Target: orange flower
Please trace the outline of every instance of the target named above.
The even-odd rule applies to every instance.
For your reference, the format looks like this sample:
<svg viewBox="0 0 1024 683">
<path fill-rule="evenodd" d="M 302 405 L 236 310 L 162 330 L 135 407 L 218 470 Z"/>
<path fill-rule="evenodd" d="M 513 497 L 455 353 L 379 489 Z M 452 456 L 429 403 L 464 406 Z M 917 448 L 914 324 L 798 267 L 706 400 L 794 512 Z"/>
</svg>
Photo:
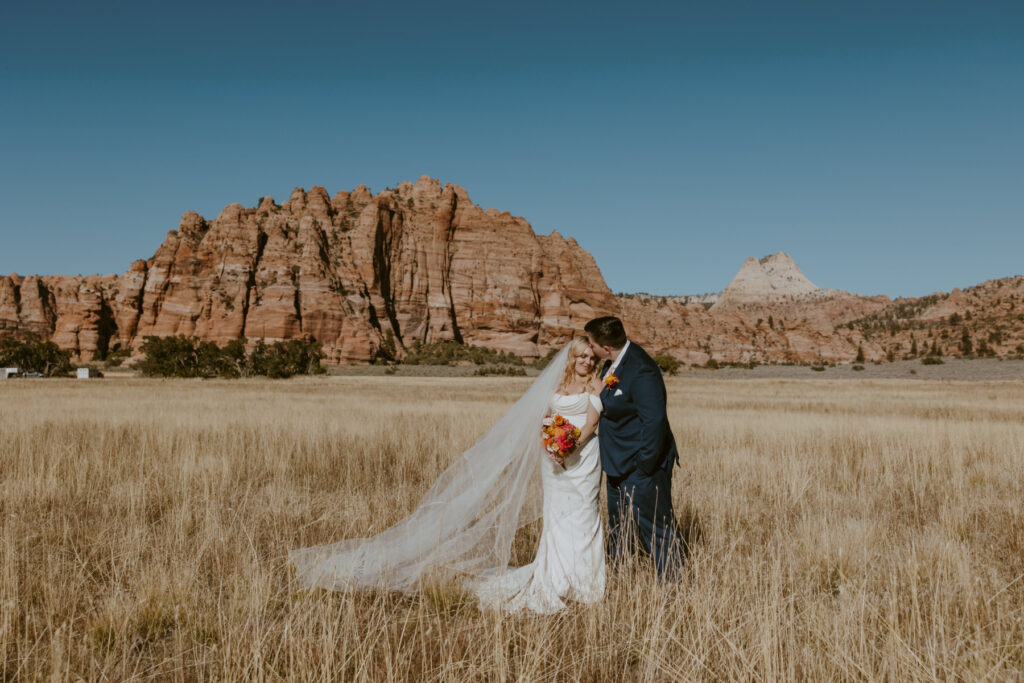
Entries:
<svg viewBox="0 0 1024 683">
<path fill-rule="evenodd" d="M 605 387 L 609 389 L 614 387 L 619 384 L 619 378 L 614 374 L 609 374 L 604 380 Z"/>
<path fill-rule="evenodd" d="M 565 418 L 560 415 L 556 415 L 554 419 L 554 425 L 558 427 L 560 427 L 565 424 Z"/>
</svg>

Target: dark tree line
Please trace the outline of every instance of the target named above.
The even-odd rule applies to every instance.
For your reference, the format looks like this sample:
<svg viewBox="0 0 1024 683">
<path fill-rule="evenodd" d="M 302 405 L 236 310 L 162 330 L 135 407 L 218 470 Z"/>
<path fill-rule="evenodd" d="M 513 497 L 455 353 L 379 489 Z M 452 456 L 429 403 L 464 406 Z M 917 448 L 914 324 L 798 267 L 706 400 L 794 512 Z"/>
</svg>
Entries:
<svg viewBox="0 0 1024 683">
<path fill-rule="evenodd" d="M 320 343 L 310 340 L 289 340 L 267 344 L 262 340 L 257 341 L 251 352 L 246 352 L 246 340 L 242 338 L 230 341 L 222 347 L 213 342 L 202 342 L 196 338 L 180 335 L 171 337 L 147 336 L 141 348 L 146 357 L 137 366 L 144 375 L 163 377 L 215 377 L 234 378 L 258 376 L 273 378 L 287 378 L 295 375 L 320 374 L 324 372 L 320 362 L 323 356 Z"/>
<path fill-rule="evenodd" d="M 70 352 L 60 349 L 54 342 L 44 341 L 33 335 L 28 335 L 22 340 L 7 338 L 0 340 L 0 367 L 16 367 L 23 372 L 36 372 L 48 377 L 65 375 L 71 372 Z"/>
</svg>

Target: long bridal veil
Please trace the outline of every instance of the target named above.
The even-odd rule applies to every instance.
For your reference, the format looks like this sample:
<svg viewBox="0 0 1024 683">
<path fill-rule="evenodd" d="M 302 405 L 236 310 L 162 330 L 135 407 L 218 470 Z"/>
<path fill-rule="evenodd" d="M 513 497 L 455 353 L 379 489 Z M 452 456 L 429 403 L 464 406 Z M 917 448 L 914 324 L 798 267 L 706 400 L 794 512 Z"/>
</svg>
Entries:
<svg viewBox="0 0 1024 683">
<path fill-rule="evenodd" d="M 410 515 L 374 537 L 345 540 L 332 544 L 293 550 L 290 555 L 300 581 L 306 586 L 337 590 L 378 587 L 409 592 L 415 590 L 419 579 L 429 571 L 441 569 L 477 577 L 507 568 L 515 530 L 541 517 L 543 498 L 540 468 L 547 461 L 540 441 L 540 425 L 563 374 L 569 347 L 563 348 L 523 395 L 493 427 L 446 469 Z"/>
</svg>

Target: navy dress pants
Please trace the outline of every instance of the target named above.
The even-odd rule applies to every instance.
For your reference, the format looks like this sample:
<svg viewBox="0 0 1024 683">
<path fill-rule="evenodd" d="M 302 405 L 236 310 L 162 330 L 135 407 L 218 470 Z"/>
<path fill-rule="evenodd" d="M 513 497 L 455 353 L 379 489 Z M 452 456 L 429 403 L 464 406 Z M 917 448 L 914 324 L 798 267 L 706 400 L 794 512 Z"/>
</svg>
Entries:
<svg viewBox="0 0 1024 683">
<path fill-rule="evenodd" d="M 659 577 L 673 580 L 680 578 L 684 562 L 684 543 L 671 501 L 671 464 L 666 468 L 658 468 L 653 475 L 647 475 L 637 470 L 623 477 L 606 477 L 606 485 L 609 523 L 608 540 L 608 553 L 613 562 L 624 558 L 632 549 L 638 540 L 641 547 L 652 556 Z"/>
</svg>

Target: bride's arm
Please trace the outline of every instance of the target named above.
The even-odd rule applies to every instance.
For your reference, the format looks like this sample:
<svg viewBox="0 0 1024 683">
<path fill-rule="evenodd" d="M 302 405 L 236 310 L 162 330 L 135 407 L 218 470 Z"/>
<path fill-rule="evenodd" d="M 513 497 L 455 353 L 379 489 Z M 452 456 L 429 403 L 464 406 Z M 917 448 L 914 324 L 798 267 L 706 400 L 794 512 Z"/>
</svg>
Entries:
<svg viewBox="0 0 1024 683">
<path fill-rule="evenodd" d="M 585 424 L 582 428 L 580 437 L 577 444 L 581 447 L 587 443 L 596 431 L 600 415 L 588 399 L 587 420 Z"/>
<path fill-rule="evenodd" d="M 599 422 L 600 416 L 593 404 L 588 397 L 587 420 L 581 431 L 581 435 L 578 443 L 581 447 L 589 441 L 596 431 Z M 591 393 L 597 394 L 600 392 L 601 384 L 598 379 L 589 386 Z"/>
</svg>

